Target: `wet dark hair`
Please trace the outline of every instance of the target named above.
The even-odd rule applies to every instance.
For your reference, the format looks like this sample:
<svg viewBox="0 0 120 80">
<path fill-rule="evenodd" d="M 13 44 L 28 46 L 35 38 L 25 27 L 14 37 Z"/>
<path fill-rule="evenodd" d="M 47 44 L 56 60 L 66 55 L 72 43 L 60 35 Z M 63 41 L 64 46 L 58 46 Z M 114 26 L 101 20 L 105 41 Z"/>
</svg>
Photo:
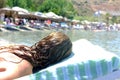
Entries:
<svg viewBox="0 0 120 80">
<path fill-rule="evenodd" d="M 50 34 L 41 40 L 30 47 L 23 45 L 16 45 L 6 46 L 0 47 L 0 51 L 7 51 L 13 53 L 18 56 L 28 61 L 33 65 L 33 69 L 38 68 L 39 68 L 39 70 L 47 67 L 51 65 L 59 62 L 69 56 L 72 52 L 72 43 L 68 36 L 61 32 L 54 32 Z"/>
<path fill-rule="evenodd" d="M 71 41 L 68 36 L 61 32 L 54 32 L 50 34 L 44 38 L 40 41 L 36 43 L 31 47 L 32 53 L 33 63 L 32 63 L 34 67 L 37 67 L 38 66 L 42 69 L 48 67 L 48 66 L 56 63 L 59 62 L 70 55 L 72 51 L 72 45 Z"/>
<path fill-rule="evenodd" d="M 32 62 L 32 60 L 31 56 L 32 58 L 31 51 L 30 47 L 23 45 L 8 45 L 6 46 L 0 46 L 0 53 L 9 52 L 14 54 L 20 57 L 29 61 L 30 62 Z"/>
</svg>

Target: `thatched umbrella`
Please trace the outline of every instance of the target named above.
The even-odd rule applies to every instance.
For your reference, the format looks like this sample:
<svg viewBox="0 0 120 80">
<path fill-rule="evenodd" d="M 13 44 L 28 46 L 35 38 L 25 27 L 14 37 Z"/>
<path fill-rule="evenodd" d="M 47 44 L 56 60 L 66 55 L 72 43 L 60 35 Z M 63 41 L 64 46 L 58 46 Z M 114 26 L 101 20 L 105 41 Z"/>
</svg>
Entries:
<svg viewBox="0 0 120 80">
<path fill-rule="evenodd" d="M 5 14 L 6 17 L 13 17 L 17 16 L 18 12 L 13 10 L 9 8 L 1 8 L 0 10 L 0 14 Z"/>
<path fill-rule="evenodd" d="M 34 20 L 35 19 L 39 19 L 39 16 L 35 15 L 31 13 L 27 10 L 23 8 L 17 7 L 13 7 L 12 10 L 14 10 L 18 12 L 18 18 L 20 18 L 33 19 Z"/>
<path fill-rule="evenodd" d="M 18 18 L 23 18 L 30 19 L 34 20 L 39 19 L 39 16 L 37 16 L 33 14 L 18 14 Z"/>
</svg>

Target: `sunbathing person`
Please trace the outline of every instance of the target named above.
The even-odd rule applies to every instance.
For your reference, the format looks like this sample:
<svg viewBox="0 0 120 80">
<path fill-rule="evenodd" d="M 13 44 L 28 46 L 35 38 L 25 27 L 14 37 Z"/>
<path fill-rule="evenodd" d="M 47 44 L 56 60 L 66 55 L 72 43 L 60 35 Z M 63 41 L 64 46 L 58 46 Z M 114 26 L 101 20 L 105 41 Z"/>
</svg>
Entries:
<svg viewBox="0 0 120 80">
<path fill-rule="evenodd" d="M 17 45 L 1 46 L 0 49 L 0 80 L 9 80 L 21 77 L 27 75 L 32 74 L 32 73 L 45 68 L 49 66 L 59 62 L 67 57 L 71 54 L 72 46 L 72 44 L 68 36 L 67 36 L 61 32 L 54 32 L 48 35 L 48 36 L 44 38 L 40 41 L 36 43 L 30 47 L 23 45 Z"/>
</svg>

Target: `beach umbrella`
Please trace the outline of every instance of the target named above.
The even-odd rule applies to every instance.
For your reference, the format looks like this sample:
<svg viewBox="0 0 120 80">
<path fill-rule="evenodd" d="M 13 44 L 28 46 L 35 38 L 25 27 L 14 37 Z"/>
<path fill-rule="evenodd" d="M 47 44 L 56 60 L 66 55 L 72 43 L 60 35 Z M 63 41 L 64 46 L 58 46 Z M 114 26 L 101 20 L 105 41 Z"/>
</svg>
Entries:
<svg viewBox="0 0 120 80">
<path fill-rule="evenodd" d="M 0 10 L 0 14 L 5 14 L 6 17 L 13 17 L 17 15 L 18 14 L 17 11 L 13 10 L 10 8 L 1 8 Z"/>
<path fill-rule="evenodd" d="M 17 7 L 13 7 L 12 10 L 20 12 L 27 13 L 28 15 L 29 11 L 23 8 Z"/>
<path fill-rule="evenodd" d="M 56 19 L 56 20 L 59 19 L 57 20 L 62 19 L 64 18 L 61 16 L 59 16 L 53 12 L 49 12 L 44 14 L 47 18 Z"/>
</svg>

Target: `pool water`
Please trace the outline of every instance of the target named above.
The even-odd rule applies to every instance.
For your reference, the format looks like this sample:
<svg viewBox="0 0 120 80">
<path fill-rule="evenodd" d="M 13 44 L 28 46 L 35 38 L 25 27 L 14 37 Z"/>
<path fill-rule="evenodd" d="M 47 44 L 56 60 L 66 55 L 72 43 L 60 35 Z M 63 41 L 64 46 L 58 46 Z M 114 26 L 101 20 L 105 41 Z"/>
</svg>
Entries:
<svg viewBox="0 0 120 80">
<path fill-rule="evenodd" d="M 109 51 L 113 52 L 118 55 L 120 56 L 120 32 L 118 31 L 103 31 L 95 32 L 91 31 L 77 30 L 60 30 L 69 36 L 72 41 L 73 42 L 79 39 L 86 39 L 90 41 L 92 43 L 96 45 L 98 45 Z M 0 40 L 9 41 L 7 42 L 13 43 L 22 44 L 30 46 L 36 42 L 40 40 L 47 35 L 52 32 L 56 30 L 41 30 L 39 31 L 20 31 L 10 32 L 12 31 L 8 32 L 0 32 Z"/>
</svg>

